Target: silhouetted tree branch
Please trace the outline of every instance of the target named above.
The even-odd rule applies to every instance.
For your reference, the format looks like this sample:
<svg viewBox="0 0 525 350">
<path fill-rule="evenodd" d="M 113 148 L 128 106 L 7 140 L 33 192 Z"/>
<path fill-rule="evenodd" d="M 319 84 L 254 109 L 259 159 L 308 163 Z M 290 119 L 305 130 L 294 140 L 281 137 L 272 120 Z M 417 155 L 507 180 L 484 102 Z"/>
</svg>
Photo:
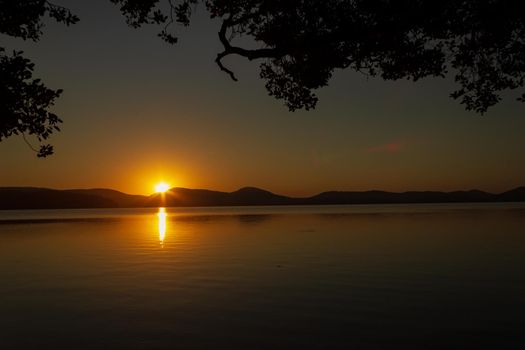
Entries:
<svg viewBox="0 0 525 350">
<path fill-rule="evenodd" d="M 59 131 L 59 124 L 63 121 L 56 115 L 48 111 L 62 91 L 49 89 L 38 79 L 32 79 L 32 73 L 34 65 L 19 52 L 13 52 L 13 55 L 6 55 L 4 49 L 0 48 L 0 92 L 1 99 L 0 106 L 0 141 L 13 135 L 22 135 L 26 142 L 25 134 L 35 135 L 41 145 L 38 151 L 31 146 L 30 148 L 36 151 L 39 157 L 45 157 L 53 153 L 53 147 L 48 144 L 42 144 L 55 131 Z"/>
<path fill-rule="evenodd" d="M 215 63 L 235 81 L 235 73 L 221 62 L 227 55 L 239 55 L 249 60 L 262 59 L 260 74 L 270 95 L 283 100 L 290 110 L 314 108 L 318 100 L 313 91 L 327 85 L 335 69 L 351 69 L 371 77 L 377 76 L 387 80 L 409 79 L 415 81 L 425 77 L 441 77 L 452 75 L 459 88 L 450 95 L 465 105 L 466 109 L 483 114 L 487 109 L 500 101 L 501 91 L 522 88 L 524 84 L 525 60 L 525 14 L 519 1 L 497 0 L 466 1 L 462 0 L 423 1 L 417 0 L 237 0 L 231 1 L 221 0 L 170 0 L 170 7 L 177 15 L 177 22 L 188 25 L 191 17 L 191 6 L 202 2 L 212 17 L 223 20 L 218 34 L 224 50 L 217 55 Z M 124 15 L 135 24 L 151 23 L 144 14 L 159 12 L 159 1 L 111 0 L 120 5 Z M 260 49 L 247 49 L 233 45 L 232 40 L 239 37 L 246 37 L 259 44 Z M 126 6 L 131 6 L 135 11 L 130 11 Z M 524 95 L 517 100 L 525 100 Z"/>
<path fill-rule="evenodd" d="M 229 39 L 226 36 L 227 30 L 243 22 L 243 20 L 234 21 L 229 18 L 224 20 L 218 33 L 220 41 L 225 50 L 217 55 L 216 62 L 221 70 L 229 74 L 233 81 L 237 81 L 237 79 L 232 71 L 225 67 L 222 63 L 223 58 L 229 55 L 238 55 L 247 58 L 248 60 L 252 60 L 262 58 L 267 58 L 271 57 L 276 58 L 282 55 L 277 49 L 272 49 L 264 48 L 252 50 L 245 49 L 240 47 L 232 46 Z"/>
<path fill-rule="evenodd" d="M 479 0 L 475 1 L 455 0 L 425 1 L 417 0 L 109 0 L 119 7 L 129 26 L 137 28 L 147 24 L 162 26 L 158 36 L 170 44 L 176 43 L 178 39 L 171 31 L 174 24 L 188 26 L 196 6 L 204 6 L 212 19 L 218 19 L 221 24 L 217 35 L 224 49 L 215 58 L 218 68 L 237 81 L 233 70 L 223 65 L 223 59 L 232 54 L 251 60 L 261 59 L 260 74 L 270 95 L 283 100 L 290 110 L 315 108 L 318 100 L 315 91 L 328 84 L 335 70 L 350 69 L 371 77 L 379 77 L 386 80 L 408 79 L 414 81 L 427 77 L 452 76 L 459 88 L 450 94 L 468 109 L 481 114 L 501 100 L 501 93 L 508 90 L 523 89 L 525 81 L 525 13 L 521 0 Z M 43 0 L 0 0 L 0 33 L 37 41 L 42 33 L 42 17 L 47 14 L 54 19 L 67 25 L 75 23 L 78 19 L 65 8 Z M 42 84 L 39 92 L 48 98 L 39 101 L 40 108 L 46 111 L 60 92 L 44 94 Z M 23 126 L 2 121 L 2 136 L 7 137 Z M 32 66 L 24 77 L 15 82 L 20 86 L 30 85 Z M 259 46 L 251 49 L 233 43 L 240 38 Z M 35 134 L 44 120 L 39 115 L 33 118 Z M 2 63 L 8 70 L 10 59 L 2 51 Z M 54 126 L 61 121 L 49 119 L 49 113 L 46 121 Z M 20 101 L 30 101 L 18 95 Z M 518 100 L 525 101 L 525 93 Z M 33 117 L 27 114 L 28 121 Z"/>
<path fill-rule="evenodd" d="M 34 63 L 22 56 L 23 52 L 14 52 L 10 55 L 6 53 L 5 48 L 0 47 L 0 141 L 13 135 L 21 135 L 28 146 L 37 153 L 37 157 L 45 157 L 53 153 L 53 146 L 42 143 L 49 138 L 53 132 L 60 130 L 58 125 L 63 122 L 60 118 L 49 110 L 63 90 L 53 90 L 48 88 L 38 79 L 33 78 Z M 0 0 L 0 33 L 26 40 L 37 41 L 42 34 L 43 23 L 42 18 L 47 15 L 57 21 L 68 25 L 76 23 L 79 19 L 67 9 L 47 1 L 35 0 L 16 1 L 12 0 Z M 26 138 L 26 134 L 35 136 L 40 145 L 38 149 L 34 148 Z"/>
</svg>

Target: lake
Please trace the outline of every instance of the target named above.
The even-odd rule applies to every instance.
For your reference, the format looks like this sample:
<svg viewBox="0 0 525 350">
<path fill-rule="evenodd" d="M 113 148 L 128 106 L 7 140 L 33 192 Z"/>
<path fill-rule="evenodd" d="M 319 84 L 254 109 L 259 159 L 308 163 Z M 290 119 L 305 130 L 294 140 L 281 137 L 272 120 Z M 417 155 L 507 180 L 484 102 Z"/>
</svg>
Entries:
<svg viewBox="0 0 525 350">
<path fill-rule="evenodd" d="M 384 349 L 400 348 L 431 349 L 469 348 L 525 349 L 525 204 L 494 204 L 455 204 L 205 208 L 54 210 L 0 211 L 0 346 L 4 349 L 68 348 L 73 349 L 119 348 L 132 349 Z"/>
</svg>

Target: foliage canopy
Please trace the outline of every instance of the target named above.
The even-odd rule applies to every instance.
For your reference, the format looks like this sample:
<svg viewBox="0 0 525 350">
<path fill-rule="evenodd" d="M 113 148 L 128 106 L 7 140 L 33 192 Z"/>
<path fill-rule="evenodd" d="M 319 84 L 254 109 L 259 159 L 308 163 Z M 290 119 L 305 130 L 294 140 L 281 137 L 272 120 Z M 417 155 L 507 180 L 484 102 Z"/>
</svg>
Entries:
<svg viewBox="0 0 525 350">
<path fill-rule="evenodd" d="M 450 96 L 460 101 L 467 109 L 482 114 L 501 100 L 501 93 L 506 90 L 523 89 L 525 80 L 525 12 L 521 1 L 505 0 L 446 0 L 434 1 L 412 0 L 109 0 L 118 6 L 128 25 L 137 28 L 148 24 L 159 25 L 158 36 L 173 45 L 179 40 L 173 32 L 174 24 L 190 25 L 192 14 L 197 6 L 205 7 L 211 17 L 220 21 L 218 37 L 223 47 L 215 59 L 220 69 L 236 80 L 235 72 L 223 64 L 223 59 L 230 55 L 238 55 L 250 60 L 260 60 L 260 74 L 270 95 L 282 100 L 290 110 L 315 108 L 318 101 L 315 91 L 328 84 L 336 69 L 350 69 L 372 77 L 380 77 L 386 80 L 408 79 L 416 81 L 422 78 L 453 76 L 458 88 Z M 43 113 L 61 92 L 48 90 L 37 81 L 30 82 L 32 66 L 17 53 L 10 58 L 1 50 L 3 73 L 15 60 L 25 74 L 13 76 L 23 80 L 27 86 L 18 82 L 16 86 L 26 86 L 15 91 L 40 94 L 39 105 L 29 109 L 38 113 L 24 115 L 26 121 L 33 119 L 38 127 L 12 122 L 23 114 L 10 105 L 29 103 L 22 96 L 17 100 L 15 92 L 7 107 L 1 106 L 2 118 L 7 115 L 11 122 L 1 124 L 0 136 L 5 137 L 17 132 L 35 133 L 45 140 L 49 133 L 48 125 L 54 127 L 61 121 L 52 114 L 42 117 Z M 18 1 L 0 0 L 0 33 L 36 41 L 42 33 L 42 18 L 45 14 L 67 25 L 75 23 L 78 19 L 66 9 L 41 0 Z M 235 45 L 239 38 L 247 38 L 258 46 L 254 49 Z M 41 87 L 28 90 L 33 83 Z M 517 99 L 525 101 L 525 94 Z M 3 110 L 16 111 L 5 114 Z"/>
</svg>

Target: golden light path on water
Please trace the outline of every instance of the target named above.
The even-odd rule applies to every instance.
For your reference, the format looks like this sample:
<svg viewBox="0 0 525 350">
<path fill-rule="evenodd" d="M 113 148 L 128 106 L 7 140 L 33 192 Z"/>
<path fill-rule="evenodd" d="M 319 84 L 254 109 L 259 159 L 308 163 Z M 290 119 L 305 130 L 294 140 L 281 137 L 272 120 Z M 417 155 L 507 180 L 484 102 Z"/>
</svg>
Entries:
<svg viewBox="0 0 525 350">
<path fill-rule="evenodd" d="M 165 237 L 166 231 L 166 220 L 167 214 L 165 208 L 161 207 L 158 212 L 157 217 L 158 215 L 158 223 L 159 241 L 161 245 L 163 245 Z"/>
</svg>

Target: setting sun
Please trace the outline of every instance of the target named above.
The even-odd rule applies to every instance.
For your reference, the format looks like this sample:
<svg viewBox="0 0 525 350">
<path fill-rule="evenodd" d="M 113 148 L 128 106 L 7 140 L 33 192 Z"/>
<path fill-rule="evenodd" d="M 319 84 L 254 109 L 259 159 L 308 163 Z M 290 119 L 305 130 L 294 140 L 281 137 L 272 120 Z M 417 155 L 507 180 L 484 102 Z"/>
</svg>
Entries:
<svg viewBox="0 0 525 350">
<path fill-rule="evenodd" d="M 161 182 L 155 185 L 155 192 L 159 193 L 163 193 L 169 190 L 170 189 L 170 185 L 166 183 L 162 182 Z"/>
</svg>

